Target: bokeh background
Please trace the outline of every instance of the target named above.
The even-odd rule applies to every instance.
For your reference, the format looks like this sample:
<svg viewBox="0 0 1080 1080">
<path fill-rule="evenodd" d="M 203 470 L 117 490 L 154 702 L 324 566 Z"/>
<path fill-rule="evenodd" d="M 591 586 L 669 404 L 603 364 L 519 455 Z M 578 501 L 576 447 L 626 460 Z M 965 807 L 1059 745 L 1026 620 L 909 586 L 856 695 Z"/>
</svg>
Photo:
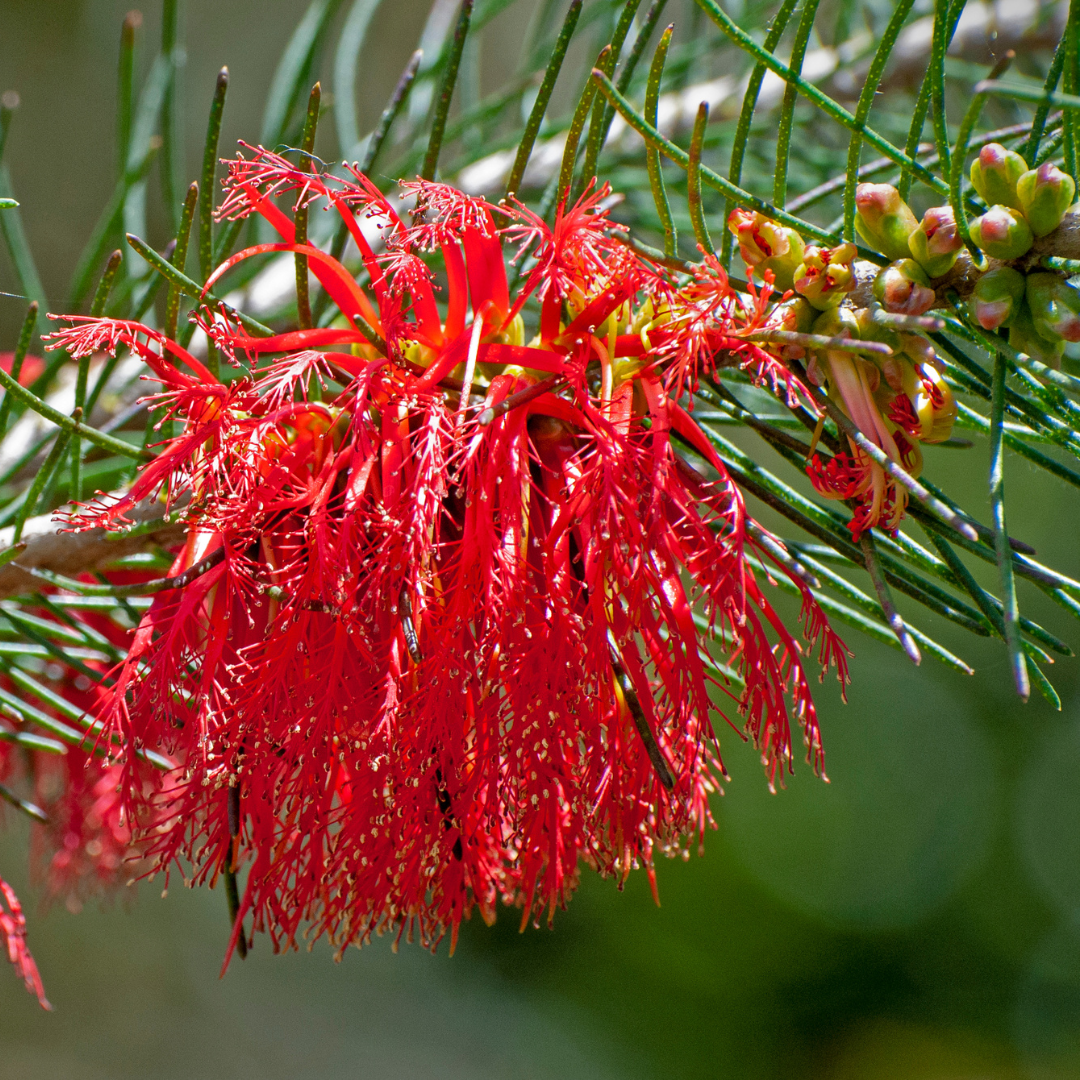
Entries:
<svg viewBox="0 0 1080 1080">
<path fill-rule="evenodd" d="M 957 637 L 928 617 L 924 627 L 975 664 L 972 679 L 927 662 L 914 670 L 895 652 L 851 634 L 853 682 L 844 705 L 834 683 L 820 693 L 829 783 L 799 767 L 784 791 L 770 795 L 754 752 L 729 731 L 722 744 L 732 777 L 701 856 L 659 866 L 661 908 L 655 907 L 643 874 L 632 875 L 624 891 L 586 872 L 573 905 L 548 929 L 519 932 L 511 911 L 492 929 L 470 923 L 453 958 L 383 941 L 334 963 L 328 947 L 274 958 L 265 941 L 218 979 L 228 930 L 224 895 L 155 881 L 103 908 L 41 910 L 25 871 L 26 830 L 9 813 L 0 840 L 0 869 L 28 904 L 33 948 L 56 1012 L 43 1014 L 13 976 L 0 969 L 0 1078 L 410 1078 L 665 1078 L 957 1080 L 1080 1078 L 1080 735 L 1077 660 L 1058 663 L 1059 714 L 1037 697 L 1024 706 L 1012 695 L 1004 650 Z M 0 0 L 0 91 L 15 87 L 23 101 L 5 154 L 48 295 L 59 298 L 113 181 L 116 55 L 120 23 L 129 5 L 105 0 Z M 232 75 L 223 141 L 256 136 L 274 65 L 306 5 L 299 0 L 188 0 L 185 87 L 190 160 L 198 158 L 215 72 L 227 62 Z M 1080 506 L 1049 478 L 1010 458 L 1008 480 L 1011 530 L 1037 547 L 1041 559 L 1076 576 Z M 373 122 L 424 24 L 427 0 L 384 3 L 361 57 L 360 129 Z M 948 470 L 951 490 L 985 518 L 986 446 L 977 440 L 968 452 L 928 451 L 928 470 Z M 516 9 L 485 34 L 484 72 L 495 80 L 513 65 L 521 33 Z M 1076 644 L 1080 634 L 1040 593 L 1021 595 L 1029 615 Z M 22 315 L 22 302 L 0 297 L 1 348 Z M 146 4 L 143 39 L 156 40 L 157 5 Z M 0 262 L 0 289 L 13 289 L 8 266 Z"/>
</svg>

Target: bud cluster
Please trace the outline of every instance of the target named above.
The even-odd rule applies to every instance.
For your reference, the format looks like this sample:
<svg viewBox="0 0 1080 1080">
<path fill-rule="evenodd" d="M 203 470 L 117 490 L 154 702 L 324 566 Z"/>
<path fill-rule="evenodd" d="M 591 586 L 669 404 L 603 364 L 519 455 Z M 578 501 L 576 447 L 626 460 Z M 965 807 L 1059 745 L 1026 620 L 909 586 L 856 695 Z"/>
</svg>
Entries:
<svg viewBox="0 0 1080 1080">
<path fill-rule="evenodd" d="M 953 394 L 943 379 L 932 344 L 919 334 L 898 332 L 875 321 L 871 310 L 843 305 L 855 287 L 855 246 L 849 243 L 830 249 L 805 245 L 795 230 L 778 226 L 762 215 L 735 210 L 728 222 L 750 271 L 765 279 L 764 270 L 783 270 L 796 294 L 777 308 L 775 326 L 789 333 L 832 339 L 832 345 L 809 341 L 785 344 L 781 354 L 787 359 L 804 358 L 809 380 L 823 389 L 869 441 L 914 477 L 922 471 L 921 443 L 939 443 L 950 438 L 957 410 Z M 929 277 L 954 263 L 960 245 L 949 208 L 929 211 L 920 224 L 895 190 L 887 185 L 862 185 L 859 190 L 860 236 L 896 259 L 875 280 L 875 297 L 887 310 L 912 315 L 922 314 L 934 304 L 935 295 Z M 824 497 L 848 500 L 855 510 L 850 528 L 855 536 L 874 526 L 892 529 L 898 525 L 906 506 L 906 492 L 852 439 L 848 449 L 825 459 L 813 455 L 807 467 L 812 482 Z M 784 238 L 786 262 L 766 261 L 756 237 Z M 857 340 L 876 343 L 862 353 L 850 347 Z"/>
<path fill-rule="evenodd" d="M 862 240 L 894 261 L 880 271 L 874 284 L 874 296 L 889 313 L 917 316 L 929 311 L 935 304 L 933 281 L 951 270 L 963 245 L 950 206 L 929 208 L 920 223 L 892 185 L 864 183 L 856 189 L 856 230 Z M 1057 229 L 1075 196 L 1075 181 L 1049 161 L 1031 170 L 1020 155 L 993 142 L 982 148 L 970 171 L 973 187 L 991 208 L 969 224 L 970 237 L 978 248 L 997 261 L 1008 262 L 1025 256 L 1035 240 Z M 980 276 L 969 304 L 971 315 L 985 330 L 1009 329 L 1010 344 L 1034 358 L 1057 365 L 1067 341 L 1080 341 L 1080 291 L 1058 273 L 1040 271 L 1026 276 L 1011 266 L 999 266 Z"/>
</svg>

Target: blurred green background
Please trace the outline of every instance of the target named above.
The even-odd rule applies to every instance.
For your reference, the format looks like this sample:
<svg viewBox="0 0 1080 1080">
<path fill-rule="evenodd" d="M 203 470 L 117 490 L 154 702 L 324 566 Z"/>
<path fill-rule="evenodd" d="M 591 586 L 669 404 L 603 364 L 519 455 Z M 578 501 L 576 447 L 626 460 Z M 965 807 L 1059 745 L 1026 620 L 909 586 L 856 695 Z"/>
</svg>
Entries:
<svg viewBox="0 0 1080 1080">
<path fill-rule="evenodd" d="M 492 929 L 470 924 L 453 959 L 382 941 L 335 964 L 323 944 L 307 954 L 272 957 L 265 940 L 218 980 L 228 930 L 224 895 L 153 883 L 103 909 L 41 911 L 25 872 L 26 831 L 9 813 L 0 843 L 0 870 L 28 902 L 31 943 L 56 1012 L 43 1014 L 10 973 L 0 969 L 0 1077 L 166 1078 L 293 1077 L 679 1078 L 949 1080 L 1080 1077 L 1080 730 L 1077 720 L 1077 661 L 1059 663 L 1060 715 L 1039 698 L 1024 706 L 1012 694 L 1004 649 L 958 636 L 925 614 L 919 624 L 975 664 L 971 679 L 926 662 L 914 670 L 895 652 L 851 635 L 853 683 L 845 706 L 832 682 L 819 693 L 829 784 L 800 767 L 783 792 L 770 796 L 754 752 L 729 731 L 721 736 L 732 779 L 701 857 L 658 867 L 662 908 L 655 908 L 644 876 L 633 875 L 624 892 L 586 872 L 578 896 L 554 928 L 520 934 L 511 911 Z M 17 88 L 23 101 L 6 155 L 49 295 L 60 295 L 112 182 L 115 48 L 126 5 L 98 0 L 0 0 L 0 89 Z M 306 5 L 298 0 L 189 1 L 187 12 L 190 159 L 198 154 L 215 72 L 225 62 L 233 71 L 223 146 L 242 134 L 254 139 L 276 59 Z M 1042 560 L 1076 576 L 1080 506 L 1054 480 L 1013 457 L 1007 478 L 1011 530 L 1036 547 Z M 362 129 L 376 116 L 424 21 L 426 0 L 384 4 L 363 55 Z M 930 449 L 927 470 L 985 519 L 986 444 L 964 452 Z M 1041 594 L 1021 588 L 1026 612 L 1075 644 L 1080 634 Z M 485 42 L 493 65 L 507 62 L 516 28 L 504 21 Z M 23 306 L 0 298 L 4 348 Z M 749 435 L 741 443 L 783 474 L 786 466 Z M 144 23 L 148 42 L 157 34 L 151 9 Z"/>
</svg>

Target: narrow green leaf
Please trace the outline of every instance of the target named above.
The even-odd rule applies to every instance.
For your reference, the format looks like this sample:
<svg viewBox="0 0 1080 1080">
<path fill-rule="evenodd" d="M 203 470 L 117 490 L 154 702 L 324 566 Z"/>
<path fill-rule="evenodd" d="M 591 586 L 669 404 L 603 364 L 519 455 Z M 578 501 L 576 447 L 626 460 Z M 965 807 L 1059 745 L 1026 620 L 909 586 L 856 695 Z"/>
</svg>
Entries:
<svg viewBox="0 0 1080 1080">
<path fill-rule="evenodd" d="M 202 282 L 206 280 L 213 270 L 214 262 L 213 235 L 214 231 L 213 212 L 216 170 L 218 163 L 218 150 L 223 113 L 228 88 L 229 72 L 227 67 L 222 67 L 217 76 L 209 115 L 203 155 L 201 180 L 199 187 L 199 268 Z"/>
<path fill-rule="evenodd" d="M 300 144 L 300 168 L 312 172 L 313 163 L 311 157 L 313 152 L 321 101 L 321 84 L 316 82 L 310 92 Z M 294 257 L 296 285 L 298 329 L 309 329 L 312 325 L 312 315 L 309 296 L 309 276 L 308 257 L 297 253 Z M 306 203 L 300 203 L 294 213 L 295 243 L 307 245 L 308 240 L 308 207 Z"/>
<path fill-rule="evenodd" d="M 514 162 L 509 175 L 506 191 L 508 196 L 516 195 L 530 157 L 568 48 L 577 24 L 583 0 L 572 0 L 565 17 L 546 69 L 516 153 Z"/>
<path fill-rule="evenodd" d="M 931 89 L 932 123 L 939 160 L 947 176 L 950 168 L 950 152 L 945 105 L 945 65 L 946 53 L 955 29 L 956 21 L 965 4 L 951 0 L 935 0 L 930 62 L 926 77 Z"/>
<path fill-rule="evenodd" d="M 136 172 L 152 149 L 156 155 L 163 146 L 162 137 L 157 133 L 164 105 L 166 92 L 171 76 L 170 58 L 160 55 L 155 58 L 140 94 L 132 126 L 129 151 L 125 174 Z M 142 234 L 146 231 L 147 183 L 145 175 L 127 187 L 122 201 L 120 215 L 124 230 Z M 143 277 L 146 271 L 135 258 L 127 264 L 127 271 L 134 277 Z"/>
<path fill-rule="evenodd" d="M 1067 52 L 1064 68 L 1064 91 L 1074 97 L 1080 91 L 1080 21 L 1080 0 L 1070 0 L 1069 14 L 1067 19 L 1064 38 Z M 1078 131 L 1080 124 L 1075 111 L 1068 111 L 1063 114 L 1063 136 L 1064 170 L 1076 181 L 1080 176 L 1078 165 Z"/>
<path fill-rule="evenodd" d="M 14 204 L 0 214 L 0 233 L 3 237 L 13 267 L 20 292 L 43 307 L 46 303 L 44 288 L 24 229 L 20 208 L 14 199 L 9 170 L 5 164 L 0 164 L 0 197 L 7 198 Z"/>
<path fill-rule="evenodd" d="M 89 427 L 59 411 L 21 386 L 6 372 L 0 367 L 0 384 L 6 392 L 43 417 L 69 433 L 77 432 L 86 440 L 110 452 L 138 460 L 145 460 L 149 458 L 145 451 L 97 430 Z"/>
<path fill-rule="evenodd" d="M 8 712 L 48 732 L 63 743 L 85 749 L 87 745 L 86 735 L 36 708 L 8 691 L 0 688 L 0 706 L 5 706 Z M 0 661 L 0 666 L 16 681 L 13 673 L 19 669 Z"/>
<path fill-rule="evenodd" d="M 20 798 L 4 785 L 0 783 L 0 798 L 9 803 L 37 823 L 48 823 L 49 819 L 47 814 L 35 804 Z"/>
<path fill-rule="evenodd" d="M 66 754 L 66 747 L 62 742 L 25 731 L 12 731 L 0 728 L 0 741 L 5 741 L 32 751 L 38 751 L 58 755 Z"/>
<path fill-rule="evenodd" d="M 38 312 L 38 304 L 36 300 L 29 305 L 18 339 L 11 363 L 11 378 L 17 383 L 21 374 L 22 365 L 34 336 Z M 5 393 L 3 400 L 0 404 L 0 440 L 6 434 L 9 415 L 11 411 L 12 401 L 11 395 Z"/>
<path fill-rule="evenodd" d="M 612 119 L 606 115 L 610 107 L 602 97 L 597 97 L 594 101 L 585 150 L 580 186 L 583 187 L 596 175 L 599 156 Z M 609 77 L 613 77 L 627 34 L 641 0 L 625 0 L 621 13 L 610 42 L 611 51 L 608 55 L 603 69 Z"/>
<path fill-rule="evenodd" d="M 187 192 L 182 211 L 173 254 L 170 260 L 173 266 L 185 272 L 191 231 L 200 192 L 198 182 L 192 182 Z M 170 283 L 166 308 L 164 332 L 167 337 L 175 339 L 178 325 L 181 291 L 178 284 Z"/>
<path fill-rule="evenodd" d="M 841 242 L 836 234 L 798 218 L 734 185 L 703 165 L 700 172 L 702 182 L 724 194 L 738 204 L 746 206 L 832 246 Z M 650 144 L 685 170 L 689 168 L 689 155 L 644 120 L 615 88 L 608 77 L 598 68 L 593 68 L 592 81 L 615 107 L 627 122 Z M 568 158 L 564 152 L 563 165 L 565 174 Z M 568 136 L 567 151 L 571 148 Z"/>
<path fill-rule="evenodd" d="M 664 255 L 671 259 L 677 257 L 677 232 L 666 192 L 659 150 L 651 144 L 646 144 L 646 162 L 650 185 L 655 205 L 664 233 Z M 653 128 L 657 128 L 659 95 L 665 61 L 674 29 L 674 24 L 670 24 L 663 33 L 655 51 L 647 82 L 643 116 L 646 122 Z M 727 242 L 727 235 L 725 230 L 725 245 Z M 798 0 L 789 0 L 792 4 Z"/>
<path fill-rule="evenodd" d="M 379 123 L 369 137 L 359 168 L 365 174 L 370 173 L 396 119 L 407 98 L 416 78 L 423 56 L 422 50 L 417 49 L 412 54 L 396 85 L 395 89 L 381 115 Z"/>
<path fill-rule="evenodd" d="M 786 85 L 777 130 L 776 153 L 774 173 L 774 204 L 783 207 L 786 202 L 787 174 L 790 156 L 790 145 L 797 94 L 796 88 L 790 82 Z M 791 71 L 800 75 L 809 40 L 815 21 L 819 0 L 806 0 L 793 44 L 789 65 Z"/>
<path fill-rule="evenodd" d="M 586 80 L 586 84 L 578 101 L 567 132 L 562 161 L 556 188 L 556 201 L 561 202 L 569 199 L 581 136 L 596 94 L 596 82 L 591 78 Z M 610 45 L 605 45 L 598 55 L 594 71 L 599 70 L 603 75 L 607 65 L 607 59 L 610 54 Z"/>
<path fill-rule="evenodd" d="M 869 573 L 880 603 L 885 620 L 896 636 L 908 658 L 917 666 L 921 661 L 921 655 L 902 618 L 896 609 L 876 555 L 876 550 L 870 532 L 864 532 L 860 540 L 860 545 L 864 555 L 866 568 Z"/>
<path fill-rule="evenodd" d="M 859 129 L 852 114 L 790 69 L 773 55 L 767 52 L 733 22 L 715 0 L 694 0 L 734 43 L 756 58 L 776 74 L 795 86 L 799 92 L 833 119 L 850 131 L 861 130 L 862 137 L 881 153 L 905 169 L 913 171 L 916 177 L 940 194 L 946 195 L 949 187 L 919 163 L 906 155 L 871 128 Z"/>
<path fill-rule="evenodd" d="M 15 519 L 12 543 L 17 544 L 20 540 L 26 519 L 36 510 L 40 496 L 51 481 L 65 454 L 72 434 L 71 429 L 63 429 L 58 432 L 53 445 L 42 466 L 35 475 L 26 498 Z M 81 416 L 81 408 L 77 417 L 72 417 L 75 421 L 75 430 L 78 430 L 78 420 Z"/>
<path fill-rule="evenodd" d="M 30 640 L 34 642 L 50 656 L 75 669 L 95 683 L 100 683 L 102 679 L 101 673 L 90 668 L 84 663 L 82 658 L 74 655 L 69 651 L 51 641 L 47 636 L 39 632 L 32 624 L 28 623 L 14 607 L 8 607 L 4 613 L 8 621 Z"/>
<path fill-rule="evenodd" d="M 902 652 L 904 648 L 891 629 L 881 621 L 881 606 L 866 594 L 852 586 L 838 575 L 825 571 L 825 576 L 842 595 L 855 601 L 855 608 L 817 590 L 812 590 L 815 601 L 830 618 L 844 621 L 867 636 Z M 954 669 L 968 675 L 974 674 L 973 669 L 964 661 L 913 626 L 906 626 L 907 631 L 922 650 Z M 796 597 L 801 595 L 798 586 L 781 575 L 773 574 L 773 580 L 780 589 Z M 808 561 L 811 568 L 819 572 L 825 569 L 815 562 Z M 767 568 L 751 559 L 764 572 Z"/>
<path fill-rule="evenodd" d="M 462 0 L 435 104 L 431 132 L 421 174 L 424 179 L 434 180 L 451 102 L 455 87 L 462 54 L 468 34 L 474 0 Z"/>
<path fill-rule="evenodd" d="M 1030 694 L 1030 682 L 1018 626 L 1019 612 L 1013 575 L 1012 553 L 1009 547 L 1004 504 L 1004 450 L 1003 441 L 1004 399 L 1006 360 L 1000 352 L 995 356 L 990 424 L 990 489 L 991 511 L 996 554 L 1004 604 L 1004 629 L 1013 669 L 1014 679 L 1019 696 L 1026 701 Z"/>
<path fill-rule="evenodd" d="M 702 101 L 699 105 L 695 120 L 689 151 L 687 172 L 688 184 L 688 202 L 691 221 L 695 237 L 700 248 L 705 255 L 715 255 L 714 250 L 702 209 L 701 186 L 701 155 L 706 125 L 708 121 L 709 109 L 707 102 Z"/>
<path fill-rule="evenodd" d="M 175 232 L 179 230 L 182 212 L 179 196 L 185 172 L 184 163 L 184 138 L 182 108 L 183 96 L 181 78 L 183 69 L 182 22 L 181 0 L 163 0 L 162 13 L 162 35 L 161 52 L 168 62 L 169 70 L 161 116 L 162 144 L 160 175 L 162 201 L 168 215 L 171 229 Z"/>
<path fill-rule="evenodd" d="M 855 195 L 862 144 L 861 132 L 864 128 L 880 84 L 886 65 L 913 4 L 914 0 L 898 0 L 894 7 L 888 23 L 881 37 L 870 66 L 858 100 L 854 117 L 856 127 L 850 139 L 847 166 L 847 181 L 844 192 L 844 221 L 842 234 L 846 240 L 854 240 Z"/>
<path fill-rule="evenodd" d="M 1060 712 L 1062 708 L 1060 696 L 1041 670 L 1035 660 L 1029 656 L 1027 660 L 1027 669 L 1033 683 L 1047 701 L 1056 711 Z"/>
<path fill-rule="evenodd" d="M 963 178 L 969 142 L 986 100 L 986 94 L 975 92 L 966 111 L 959 130 L 949 169 L 950 199 L 958 232 L 977 266 L 985 263 L 983 255 L 970 238 L 963 198 Z M 1010 50 L 995 65 L 989 76 L 994 80 L 1007 69 L 1015 54 Z"/>
<path fill-rule="evenodd" d="M 123 175 L 126 169 L 129 155 L 135 96 L 135 60 L 136 32 L 141 27 L 142 17 L 140 12 L 134 10 L 127 13 L 122 24 L 118 69 L 117 120 L 117 148 L 118 154 L 117 171 L 119 176 Z"/>
<path fill-rule="evenodd" d="M 198 301 L 222 307 L 237 318 L 249 332 L 258 336 L 269 336 L 274 332 L 264 325 L 226 304 L 210 291 L 204 295 L 200 286 L 159 254 L 138 237 L 130 234 L 126 237 L 129 245 L 167 281 L 176 285 L 185 294 Z"/>
<path fill-rule="evenodd" d="M 1050 472 L 1073 486 L 1080 487 L 1080 474 L 1031 446 L 1022 438 L 1010 432 L 1006 423 L 1003 435 L 1006 446 L 1010 449 Z M 990 420 L 961 402 L 957 402 L 958 416 L 969 425 L 984 433 L 988 433 L 990 428 Z"/>
<path fill-rule="evenodd" d="M 115 249 L 109 257 L 90 306 L 90 315 L 97 317 L 104 314 L 105 308 L 123 258 L 121 249 Z"/>
<path fill-rule="evenodd" d="M 1041 104 L 1073 111 L 1080 110 L 1080 95 L 1057 93 L 1049 93 L 1022 86 L 990 80 L 977 83 L 974 89 L 975 93 Z"/>
<path fill-rule="evenodd" d="M 742 170 L 752 122 L 760 91 L 767 68 L 759 61 L 752 70 L 743 99 L 732 148 L 728 176 L 729 181 L 737 187 L 741 184 Z M 778 44 L 799 0 L 784 0 L 766 35 L 763 46 L 767 52 L 773 52 Z M 725 202 L 724 221 L 725 225 L 721 257 L 722 265 L 728 270 L 733 249 L 733 237 L 725 226 L 735 204 L 729 199 Z M 656 114 L 646 107 L 645 117 L 650 126 L 656 127 Z M 658 153 L 650 147 L 650 153 Z"/>
<path fill-rule="evenodd" d="M 1029 136 L 1020 152 L 1030 167 L 1034 167 L 1050 110 L 1050 102 L 1046 100 L 1038 105 Z M 1056 89 L 1062 74 L 1068 50 L 1068 34 L 1066 33 L 1059 42 L 1051 61 L 1044 83 L 1044 94 L 1052 94 Z M 1071 18 L 1076 12 L 1070 11 Z"/>
</svg>

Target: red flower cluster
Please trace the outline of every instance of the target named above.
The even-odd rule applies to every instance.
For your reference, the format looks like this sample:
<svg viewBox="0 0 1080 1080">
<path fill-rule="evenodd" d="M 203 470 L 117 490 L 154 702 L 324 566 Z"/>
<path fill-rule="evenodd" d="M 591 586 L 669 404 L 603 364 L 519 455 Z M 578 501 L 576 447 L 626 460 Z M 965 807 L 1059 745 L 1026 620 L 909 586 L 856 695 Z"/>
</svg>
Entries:
<svg viewBox="0 0 1080 1080">
<path fill-rule="evenodd" d="M 53 340 L 76 356 L 123 345 L 144 358 L 165 389 L 160 399 L 183 425 L 122 498 L 88 507 L 77 522 L 116 528 L 136 502 L 158 495 L 188 522 L 188 538 L 171 571 L 183 586 L 158 593 L 97 713 L 126 746 L 124 795 L 152 867 L 189 859 L 198 882 L 249 867 L 232 938 L 239 942 L 246 914 L 280 946 L 294 946 L 304 926 L 344 947 L 390 929 L 433 945 L 476 907 L 490 921 L 499 899 L 522 908 L 522 925 L 568 900 L 582 862 L 619 878 L 703 832 L 722 767 L 711 717 L 734 718 L 760 750 L 770 779 L 792 763 L 790 721 L 797 722 L 816 768 L 823 756 L 803 651 L 770 604 L 746 556 L 770 562 L 777 546 L 749 521 L 740 491 L 679 398 L 720 356 L 793 395 L 804 390 L 772 357 L 737 335 L 760 311 L 744 311 L 713 260 L 684 281 L 633 253 L 602 209 L 603 190 L 560 212 L 552 228 L 518 204 L 500 233 L 490 206 L 439 183 L 410 182 L 395 205 L 356 171 L 347 180 L 305 171 L 262 149 L 231 163 L 222 217 L 262 214 L 281 238 L 236 254 L 213 274 L 207 289 L 236 262 L 267 251 L 301 253 L 339 311 L 331 326 L 256 338 L 224 307 L 201 316 L 218 349 L 251 372 L 222 383 L 180 345 L 139 324 L 75 317 Z M 293 221 L 273 200 L 288 195 L 298 207 L 320 199 L 343 220 L 362 259 L 365 286 L 325 251 L 295 242 Z M 799 578 L 810 647 L 846 681 L 845 651 Z M 142 748 L 169 754 L 180 767 L 147 797 Z M 515 287 L 508 282 L 503 240 L 518 243 Z"/>
</svg>

